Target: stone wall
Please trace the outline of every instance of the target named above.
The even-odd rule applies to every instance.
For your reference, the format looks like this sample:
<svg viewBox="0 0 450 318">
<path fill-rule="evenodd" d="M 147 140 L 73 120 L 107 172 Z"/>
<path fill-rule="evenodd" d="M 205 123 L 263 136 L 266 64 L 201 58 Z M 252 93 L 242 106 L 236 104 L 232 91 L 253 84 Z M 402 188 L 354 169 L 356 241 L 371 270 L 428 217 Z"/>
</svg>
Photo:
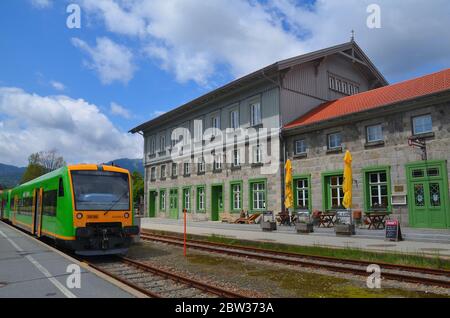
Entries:
<svg viewBox="0 0 450 318">
<path fill-rule="evenodd" d="M 322 189 L 322 172 L 342 170 L 344 153 L 347 150 L 351 151 L 353 158 L 353 171 L 354 175 L 353 198 L 354 209 L 364 210 L 363 187 L 364 189 L 362 168 L 381 166 L 390 166 L 391 187 L 402 186 L 407 192 L 407 182 L 405 164 L 421 161 L 421 151 L 408 146 L 408 138 L 412 136 L 412 117 L 425 114 L 431 114 L 433 122 L 433 133 L 426 139 L 428 156 L 428 160 L 447 160 L 447 170 L 450 171 L 448 164 L 450 157 L 450 103 L 436 105 L 370 119 L 362 121 L 356 121 L 351 124 L 309 132 L 301 135 L 290 136 L 286 138 L 286 146 L 290 157 L 293 161 L 293 174 L 311 174 L 312 200 L 313 209 L 323 210 Z M 384 144 L 373 146 L 366 145 L 366 127 L 375 124 L 383 124 Z M 343 150 L 338 153 L 327 153 L 327 135 L 338 131 L 342 132 Z M 408 210 L 407 205 L 399 205 L 392 208 L 393 215 L 399 219 L 403 225 L 408 225 Z M 299 139 L 305 139 L 308 147 L 306 157 L 296 158 L 294 154 L 294 142 Z"/>
</svg>

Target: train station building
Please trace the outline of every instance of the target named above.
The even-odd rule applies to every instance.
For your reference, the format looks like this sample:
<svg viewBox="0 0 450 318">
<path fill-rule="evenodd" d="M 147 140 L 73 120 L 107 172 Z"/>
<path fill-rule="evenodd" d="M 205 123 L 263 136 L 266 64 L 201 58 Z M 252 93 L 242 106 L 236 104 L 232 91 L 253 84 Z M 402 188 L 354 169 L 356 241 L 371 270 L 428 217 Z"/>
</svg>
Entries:
<svg viewBox="0 0 450 318">
<path fill-rule="evenodd" d="M 343 44 L 278 62 L 232 82 L 131 130 L 144 136 L 145 192 L 145 210 L 149 217 L 179 218 L 185 208 L 192 220 L 217 220 L 244 212 L 251 214 L 269 210 L 276 213 L 283 210 L 284 196 L 284 163 L 290 158 L 293 165 L 295 210 L 332 211 L 342 207 L 343 159 L 346 149 L 353 154 L 354 191 L 353 210 L 360 210 L 362 214 L 382 212 L 399 219 L 402 225 L 425 228 L 450 228 L 449 179 L 450 135 L 450 69 L 397 84 L 390 85 L 358 45 L 352 41 Z M 422 146 L 417 149 L 409 144 Z"/>
</svg>

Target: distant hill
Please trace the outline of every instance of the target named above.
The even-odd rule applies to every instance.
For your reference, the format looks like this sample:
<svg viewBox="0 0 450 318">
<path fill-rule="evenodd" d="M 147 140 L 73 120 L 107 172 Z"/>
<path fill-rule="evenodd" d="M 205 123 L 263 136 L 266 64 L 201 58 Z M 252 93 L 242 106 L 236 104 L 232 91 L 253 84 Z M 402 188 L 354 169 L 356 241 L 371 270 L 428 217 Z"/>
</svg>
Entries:
<svg viewBox="0 0 450 318">
<path fill-rule="evenodd" d="M 1 164 L 0 162 L 0 186 L 2 186 L 6 188 L 11 188 L 19 184 L 22 177 L 26 169 L 25 167 L 16 167 L 16 166 Z"/>
<path fill-rule="evenodd" d="M 141 159 L 130 159 L 122 158 L 124 159 L 119 159 L 108 162 L 107 164 L 111 164 L 114 163 L 114 165 L 115 165 L 128 170 L 132 173 L 135 171 L 139 172 L 143 177 L 144 175 L 144 171 L 143 160 Z"/>
<path fill-rule="evenodd" d="M 0 162 L 0 187 L 9 188 L 15 187 L 19 184 L 22 177 L 26 170 L 26 167 L 18 167 L 10 165 L 2 164 Z M 119 159 L 108 162 L 107 164 L 113 163 L 117 166 L 124 168 L 128 170 L 132 173 L 135 171 L 139 172 L 144 177 L 144 168 L 142 159 L 124 159 Z"/>
</svg>

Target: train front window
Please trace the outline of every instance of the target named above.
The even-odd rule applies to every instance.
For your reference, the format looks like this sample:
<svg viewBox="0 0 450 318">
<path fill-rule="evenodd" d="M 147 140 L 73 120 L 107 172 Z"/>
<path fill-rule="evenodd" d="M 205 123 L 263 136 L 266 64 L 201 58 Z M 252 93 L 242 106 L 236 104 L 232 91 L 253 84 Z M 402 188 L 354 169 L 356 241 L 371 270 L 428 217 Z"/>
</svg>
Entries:
<svg viewBox="0 0 450 318">
<path fill-rule="evenodd" d="M 122 211 L 130 209 L 130 193 L 128 175 L 123 173 L 104 171 L 72 171 L 72 178 L 75 200 L 76 210 L 81 211 Z"/>
</svg>

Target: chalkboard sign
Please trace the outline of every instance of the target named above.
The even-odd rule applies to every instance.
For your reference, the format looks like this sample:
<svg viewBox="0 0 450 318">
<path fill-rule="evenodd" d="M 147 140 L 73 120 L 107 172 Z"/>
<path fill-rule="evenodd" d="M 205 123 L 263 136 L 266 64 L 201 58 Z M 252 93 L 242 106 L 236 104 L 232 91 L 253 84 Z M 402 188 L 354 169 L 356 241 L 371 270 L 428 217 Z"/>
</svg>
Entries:
<svg viewBox="0 0 450 318">
<path fill-rule="evenodd" d="M 349 225 L 353 224 L 352 223 L 352 214 L 350 210 L 339 210 L 337 211 L 336 212 L 336 220 L 338 224 Z"/>
<path fill-rule="evenodd" d="M 401 230 L 400 223 L 396 220 L 386 220 L 385 223 L 385 234 L 386 240 L 393 241 L 401 241 L 403 240 Z"/>
</svg>

